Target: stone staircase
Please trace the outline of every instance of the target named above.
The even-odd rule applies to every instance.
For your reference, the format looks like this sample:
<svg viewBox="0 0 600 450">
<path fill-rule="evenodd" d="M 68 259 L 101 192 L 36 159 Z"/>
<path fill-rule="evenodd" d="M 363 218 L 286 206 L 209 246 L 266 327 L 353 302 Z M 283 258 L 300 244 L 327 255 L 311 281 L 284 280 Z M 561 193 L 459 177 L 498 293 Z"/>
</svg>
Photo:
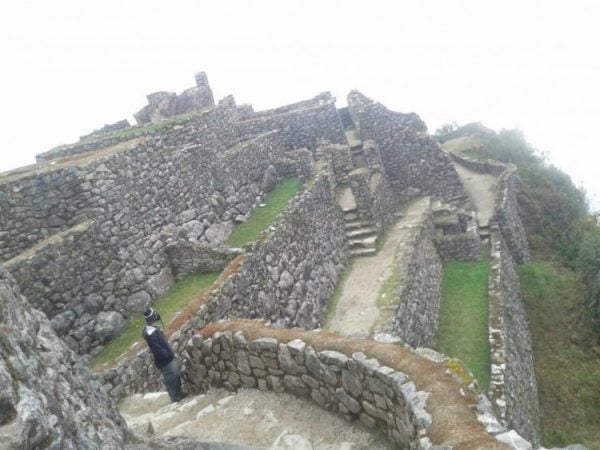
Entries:
<svg viewBox="0 0 600 450">
<path fill-rule="evenodd" d="M 378 238 L 377 229 L 373 221 L 360 218 L 356 209 L 344 211 L 344 225 L 346 236 L 346 245 L 350 255 L 355 256 L 371 256 L 376 254 L 377 250 L 376 245 Z"/>
</svg>

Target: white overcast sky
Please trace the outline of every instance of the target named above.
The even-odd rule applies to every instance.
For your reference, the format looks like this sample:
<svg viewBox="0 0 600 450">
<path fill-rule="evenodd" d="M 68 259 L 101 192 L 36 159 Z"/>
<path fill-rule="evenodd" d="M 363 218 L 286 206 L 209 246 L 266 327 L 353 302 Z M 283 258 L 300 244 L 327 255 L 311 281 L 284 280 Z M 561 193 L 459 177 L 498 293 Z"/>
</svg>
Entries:
<svg viewBox="0 0 600 450">
<path fill-rule="evenodd" d="M 181 91 L 194 84 L 194 72 L 206 71 L 216 99 L 233 93 L 238 103 L 251 103 L 258 110 L 308 98 L 329 89 L 343 106 L 349 90 L 357 89 L 394 110 L 419 113 L 432 132 L 444 123 L 479 121 L 494 129 L 520 127 L 534 146 L 549 153 L 551 161 L 571 175 L 576 184 L 583 183 L 596 209 L 600 208 L 599 139 L 600 107 L 600 3 L 594 0 L 532 1 L 524 0 L 474 1 L 428 0 L 294 1 L 106 0 L 23 0 L 2 2 L 0 9 L 0 86 L 2 90 L 0 149 L 0 171 L 34 162 L 34 155 L 57 145 L 70 142 L 104 124 L 130 117 L 146 103 L 145 94 L 159 90 Z"/>
</svg>

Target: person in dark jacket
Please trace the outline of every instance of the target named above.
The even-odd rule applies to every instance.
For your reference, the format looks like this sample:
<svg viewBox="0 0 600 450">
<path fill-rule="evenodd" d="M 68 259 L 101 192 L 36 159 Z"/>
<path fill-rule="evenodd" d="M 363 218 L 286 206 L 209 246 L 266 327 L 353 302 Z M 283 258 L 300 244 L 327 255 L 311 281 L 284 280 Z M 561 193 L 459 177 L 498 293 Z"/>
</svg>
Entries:
<svg viewBox="0 0 600 450">
<path fill-rule="evenodd" d="M 173 352 L 164 335 L 160 329 L 154 325 L 157 321 L 161 321 L 160 314 L 151 308 L 145 310 L 144 315 L 146 325 L 143 330 L 142 335 L 146 341 L 153 356 L 155 366 L 162 374 L 164 383 L 172 403 L 180 401 L 183 397 L 181 390 L 181 382 L 180 373 L 175 361 Z"/>
</svg>

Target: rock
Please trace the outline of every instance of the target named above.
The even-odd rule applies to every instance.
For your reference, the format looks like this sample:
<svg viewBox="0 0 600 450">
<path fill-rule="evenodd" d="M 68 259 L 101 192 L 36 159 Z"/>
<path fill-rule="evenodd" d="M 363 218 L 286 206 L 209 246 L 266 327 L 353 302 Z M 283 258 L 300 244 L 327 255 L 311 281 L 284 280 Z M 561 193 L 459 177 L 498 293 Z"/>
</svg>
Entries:
<svg viewBox="0 0 600 450">
<path fill-rule="evenodd" d="M 123 328 L 125 324 L 125 321 L 122 315 L 114 311 L 109 312 L 101 312 L 97 315 L 93 332 L 94 339 L 96 339 L 102 343 L 106 342 L 119 333 Z"/>
<path fill-rule="evenodd" d="M 53 317 L 51 321 L 51 326 L 59 336 L 66 334 L 71 328 L 75 320 L 76 316 L 74 312 L 70 310 L 63 311 L 64 312 Z"/>
<path fill-rule="evenodd" d="M 211 244 L 223 244 L 227 239 L 233 230 L 233 222 L 223 222 L 221 223 L 213 224 L 209 226 L 206 230 L 204 234 L 204 238 Z"/>
<path fill-rule="evenodd" d="M 154 275 L 148 279 L 148 289 L 154 297 L 158 297 L 162 296 L 166 294 L 168 290 L 174 282 L 173 276 L 169 267 L 165 267 L 167 268 L 162 269 L 158 274 Z"/>
<path fill-rule="evenodd" d="M 516 450 L 532 450 L 532 445 L 518 434 L 515 430 L 511 430 L 501 434 L 496 435 L 497 440 L 504 443 L 508 445 L 512 448 Z"/>
<path fill-rule="evenodd" d="M 213 413 L 215 410 L 214 406 L 211 404 L 210 404 L 198 412 L 195 417 L 197 419 L 203 416 Z"/>
<path fill-rule="evenodd" d="M 0 266 L 0 318 L 2 329 L 9 332 L 0 332 L 0 447 L 5 448 L 97 448 L 98 436 L 102 436 L 102 445 L 108 448 L 124 448 L 128 435 L 125 424 L 105 390 L 89 370 L 58 337 L 44 314 L 30 307 L 27 301 L 21 294 L 14 280 L 4 268 Z"/>
<path fill-rule="evenodd" d="M 141 291 L 133 294 L 128 297 L 125 305 L 125 309 L 133 315 L 142 315 L 144 310 L 151 304 L 152 299 L 150 295 L 146 291 Z"/>
<path fill-rule="evenodd" d="M 270 165 L 265 172 L 263 176 L 263 181 L 262 179 L 261 187 L 264 192 L 269 192 L 274 189 L 278 182 L 278 174 L 276 168 L 272 165 Z"/>
</svg>

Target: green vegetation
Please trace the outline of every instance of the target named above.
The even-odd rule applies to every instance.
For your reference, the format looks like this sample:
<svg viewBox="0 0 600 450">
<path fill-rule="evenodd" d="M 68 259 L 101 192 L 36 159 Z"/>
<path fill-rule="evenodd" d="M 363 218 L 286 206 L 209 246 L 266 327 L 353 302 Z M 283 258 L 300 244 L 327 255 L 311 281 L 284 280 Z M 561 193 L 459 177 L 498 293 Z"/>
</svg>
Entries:
<svg viewBox="0 0 600 450">
<path fill-rule="evenodd" d="M 520 266 L 518 270 L 522 287 L 524 302 L 532 334 L 534 361 L 539 393 L 542 435 L 542 442 L 546 447 L 561 446 L 578 442 L 592 449 L 600 449 L 600 362 L 598 349 L 589 351 L 580 345 L 582 329 L 579 325 L 577 276 L 572 270 L 547 262 L 537 262 Z"/>
<path fill-rule="evenodd" d="M 288 203 L 297 193 L 300 186 L 300 182 L 298 178 L 294 177 L 285 179 L 277 185 L 273 191 L 269 193 L 265 202 L 266 206 L 254 209 L 245 222 L 236 227 L 232 234 L 229 238 L 227 244 L 231 247 L 241 247 L 260 238 L 261 233 L 274 222 L 276 217 L 284 210 Z"/>
<path fill-rule="evenodd" d="M 180 281 L 174 284 L 169 290 L 166 295 L 156 300 L 152 306 L 159 311 L 166 327 L 177 313 L 198 296 L 201 291 L 210 287 L 218 277 L 220 273 L 203 273 L 199 274 L 192 274 Z M 141 340 L 141 335 L 144 324 L 143 317 L 137 317 L 124 329 L 122 333 L 106 345 L 100 353 L 91 360 L 90 366 L 94 367 L 112 361 L 124 353 L 135 343 Z"/>
<path fill-rule="evenodd" d="M 541 409 L 541 433 L 544 446 L 559 446 L 580 441 L 592 448 L 600 449 L 600 421 L 598 405 L 600 401 L 600 228 L 597 216 L 589 215 L 585 193 L 574 185 L 567 175 L 547 162 L 545 155 L 532 147 L 519 130 L 501 130 L 496 136 L 483 138 L 483 147 L 467 149 L 471 156 L 481 160 L 490 159 L 511 163 L 517 166 L 522 183 L 519 198 L 519 212 L 526 229 L 535 262 L 520 267 L 519 271 L 525 304 L 533 339 L 534 359 Z M 440 130 L 440 136 L 456 130 L 452 124 Z"/>
<path fill-rule="evenodd" d="M 487 392 L 490 380 L 490 352 L 488 340 L 488 295 L 487 290 L 490 265 L 489 260 L 473 262 L 449 262 L 444 265 L 442 288 L 442 301 L 440 313 L 440 321 L 437 339 L 439 351 L 449 356 L 458 358 L 471 370 L 478 381 L 483 391 Z"/>
</svg>

